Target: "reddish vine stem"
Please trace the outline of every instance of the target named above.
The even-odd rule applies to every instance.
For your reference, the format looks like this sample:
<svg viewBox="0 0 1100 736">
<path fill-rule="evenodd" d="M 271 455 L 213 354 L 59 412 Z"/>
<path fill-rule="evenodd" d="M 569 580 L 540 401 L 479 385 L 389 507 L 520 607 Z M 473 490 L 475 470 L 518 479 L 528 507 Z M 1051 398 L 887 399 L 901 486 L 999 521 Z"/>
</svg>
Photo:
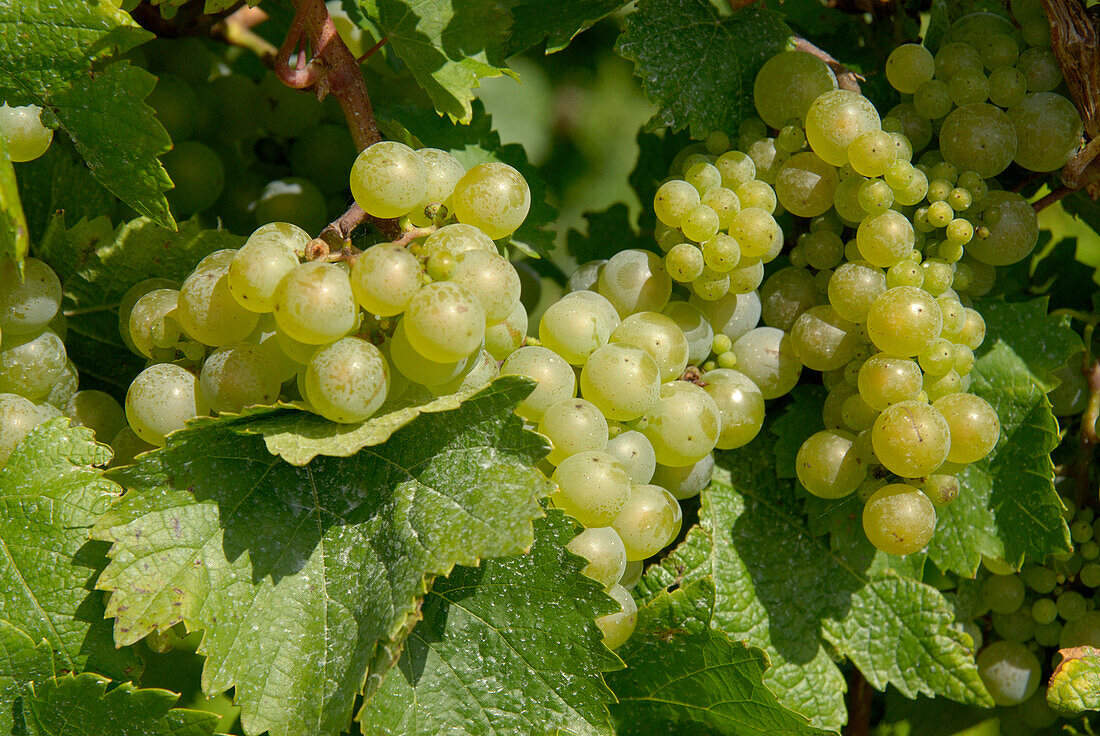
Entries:
<svg viewBox="0 0 1100 736">
<path fill-rule="evenodd" d="M 388 37 L 384 36 L 381 39 L 365 52 L 357 59 L 357 63 L 360 65 L 366 61 L 384 45 L 388 42 Z"/>
<path fill-rule="evenodd" d="M 1033 204 L 1033 206 L 1036 212 L 1040 212 L 1047 207 L 1061 200 L 1061 199 L 1077 190 L 1066 186 L 1060 186 Z"/>
<path fill-rule="evenodd" d="M 278 52 L 276 47 L 251 29 L 267 18 L 267 14 L 258 8 L 242 7 L 211 27 L 210 36 L 227 44 L 241 47 L 253 51 L 265 65 L 272 66 Z"/>
<path fill-rule="evenodd" d="M 858 669 L 853 667 L 849 677 L 847 702 L 848 708 L 848 724 L 844 731 L 845 736 L 869 736 L 871 730 L 872 712 L 871 712 L 874 689 Z"/>
<path fill-rule="evenodd" d="M 802 37 L 796 37 L 795 42 L 796 49 L 812 54 L 825 62 L 837 77 L 839 87 L 850 91 L 861 92 L 859 81 L 863 78 L 846 67 L 827 52 Z"/>
</svg>

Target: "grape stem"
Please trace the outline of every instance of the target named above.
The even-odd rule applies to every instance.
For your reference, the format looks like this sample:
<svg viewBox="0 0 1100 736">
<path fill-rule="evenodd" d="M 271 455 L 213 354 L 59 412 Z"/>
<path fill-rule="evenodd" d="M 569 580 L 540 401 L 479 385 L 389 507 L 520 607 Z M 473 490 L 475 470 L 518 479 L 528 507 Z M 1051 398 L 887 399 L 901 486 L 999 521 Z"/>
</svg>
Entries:
<svg viewBox="0 0 1100 736">
<path fill-rule="evenodd" d="M 1047 207 L 1061 200 L 1061 199 L 1077 190 L 1066 186 L 1061 186 L 1034 203 L 1033 206 L 1036 212 L 1040 212 Z"/>
<path fill-rule="evenodd" d="M 844 731 L 845 736 L 869 736 L 871 729 L 872 712 L 871 713 L 874 690 L 858 668 L 853 667 L 849 675 L 848 698 L 848 724 Z"/>
<path fill-rule="evenodd" d="M 839 87 L 857 93 L 861 91 L 859 82 L 864 78 L 850 70 L 827 52 L 802 37 L 795 37 L 795 49 L 814 55 L 825 62 L 837 77 Z"/>
<path fill-rule="evenodd" d="M 263 10 L 246 6 L 238 9 L 210 28 L 210 36 L 229 45 L 239 46 L 253 52 L 262 60 L 265 65 L 271 66 L 279 50 L 272 44 L 250 29 L 269 17 Z"/>
</svg>

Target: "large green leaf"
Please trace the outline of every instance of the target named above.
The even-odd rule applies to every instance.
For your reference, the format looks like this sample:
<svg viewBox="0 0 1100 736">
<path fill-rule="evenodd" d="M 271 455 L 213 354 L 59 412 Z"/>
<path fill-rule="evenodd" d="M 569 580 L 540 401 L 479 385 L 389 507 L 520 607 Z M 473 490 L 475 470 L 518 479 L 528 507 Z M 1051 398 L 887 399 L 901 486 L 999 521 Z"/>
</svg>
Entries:
<svg viewBox="0 0 1100 736">
<path fill-rule="evenodd" d="M 547 54 L 564 49 L 574 37 L 597 21 L 626 4 L 625 0 L 560 0 L 554 3 L 543 0 L 513 0 L 508 3 L 514 19 L 508 41 L 506 55 L 511 56 L 545 40 Z"/>
<path fill-rule="evenodd" d="M 1049 681 L 1046 693 L 1048 704 L 1053 708 L 1062 712 L 1076 713 L 1100 710 L 1100 650 L 1087 646 L 1061 650 L 1062 660 L 1052 674 Z"/>
<path fill-rule="evenodd" d="M 604 211 L 585 213 L 584 218 L 587 222 L 585 234 L 573 229 L 568 232 L 566 240 L 566 247 L 571 256 L 580 264 L 593 260 L 608 259 L 620 251 L 629 248 L 654 250 L 656 244 L 650 239 L 645 239 L 638 235 L 630 221 L 629 210 L 624 203 L 616 203 Z"/>
<path fill-rule="evenodd" d="M 715 582 L 704 576 L 670 593 L 663 591 L 639 610 L 636 632 L 618 651 L 628 667 L 608 677 L 620 703 L 612 709 L 625 727 L 624 734 L 652 734 L 656 728 L 671 734 L 691 724 L 701 725 L 707 732 L 727 736 L 824 736 L 825 732 L 810 725 L 808 719 L 784 707 L 763 682 L 769 656 L 763 651 L 735 639 L 712 626 L 715 609 Z"/>
<path fill-rule="evenodd" d="M 490 392 L 446 413 L 424 414 L 394 434 L 390 441 L 347 458 L 319 457 L 303 468 L 269 455 L 260 438 L 238 435 L 227 421 L 205 420 L 169 437 L 166 449 L 143 456 L 136 465 L 114 472 L 130 490 L 96 528 L 96 537 L 111 541 L 110 561 L 96 585 L 112 592 L 108 612 L 116 617 L 115 640 L 123 645 L 184 620 L 191 629 L 205 629 L 203 690 L 210 695 L 235 687 L 245 729 L 250 735 L 269 730 L 273 736 L 334 734 L 349 724 L 353 699 L 367 676 L 380 677 L 395 660 L 432 577 L 448 573 L 455 564 L 474 565 L 483 557 L 518 554 L 532 544 L 532 520 L 542 512 L 536 499 L 548 492 L 548 481 L 533 467 L 546 450 L 540 437 L 524 430 L 512 408 L 531 388 L 513 383 L 505 401 Z"/>
<path fill-rule="evenodd" d="M 62 211 L 68 222 L 76 222 L 84 218 L 90 219 L 114 212 L 116 200 L 91 174 L 87 167 L 76 159 L 75 151 L 61 140 L 55 140 L 45 154 L 34 161 L 20 165 L 18 173 L 19 191 L 32 240 L 36 243 L 40 242 L 52 217 Z"/>
<path fill-rule="evenodd" d="M 174 223 L 163 193 L 172 184 L 156 157 L 170 149 L 170 139 L 144 100 L 156 82 L 150 74 L 125 62 L 102 65 L 152 37 L 125 13 L 106 0 L 73 3 L 62 0 L 27 0 L 0 6 L 0 97 L 12 104 L 36 104 L 44 108 L 73 141 L 93 173 L 105 187 L 137 211 L 171 228 Z"/>
<path fill-rule="evenodd" d="M 0 620 L 0 734 L 12 734 L 17 722 L 22 726 L 22 709 L 20 701 L 27 685 L 36 682 L 42 682 L 55 676 L 52 652 L 49 642 L 44 639 L 36 643 L 23 632 L 5 620 Z"/>
<path fill-rule="evenodd" d="M 1077 333 L 1071 329 L 1069 317 L 1065 315 L 1048 315 L 1048 298 L 1036 298 L 1025 301 L 1008 303 L 1001 300 L 981 300 L 974 306 L 984 318 L 986 325 L 986 338 L 985 345 L 991 348 L 999 341 L 1004 342 L 1025 362 L 1033 375 L 1049 389 L 1047 378 L 1051 372 L 1065 365 L 1069 358 L 1083 351 L 1083 343 Z"/>
<path fill-rule="evenodd" d="M 29 234 L 27 222 L 21 202 L 15 172 L 2 138 L 0 138 L 0 260 L 10 259 L 20 264 L 29 251 Z"/>
<path fill-rule="evenodd" d="M 1061 514 L 1062 506 L 1054 487 L 1054 468 L 1049 454 L 1059 443 L 1059 430 L 1043 386 L 1032 374 L 1024 360 L 1003 342 L 999 342 L 975 364 L 970 391 L 992 404 L 1001 422 L 1001 437 L 994 451 L 986 458 L 968 466 L 960 475 L 962 491 L 955 501 L 939 510 L 937 530 L 929 546 L 929 556 L 940 569 L 973 577 L 983 555 L 1005 559 L 1015 565 L 1025 558 L 1044 559 L 1048 554 L 1065 552 L 1071 548 L 1068 528 Z"/>
<path fill-rule="evenodd" d="M 720 471 L 703 496 L 699 524 L 662 564 L 651 568 L 639 586 L 642 595 L 653 595 L 667 587 L 711 576 L 718 590 L 714 621 L 721 630 L 767 650 L 775 665 L 765 673 L 764 681 L 785 706 L 808 716 L 816 726 L 836 728 L 844 723 L 844 682 L 828 649 L 852 660 L 876 689 L 892 684 L 909 697 L 924 693 L 977 704 L 992 703 L 977 676 L 975 664 L 953 622 L 951 607 L 938 591 L 899 574 L 890 561 L 867 544 L 830 546 L 828 539 L 816 536 L 802 511 L 803 502 L 792 481 L 777 478 L 773 465 L 776 437 L 764 432 L 748 446 L 722 456 L 721 462 L 729 471 Z M 858 513 L 847 523 L 859 525 Z"/>
<path fill-rule="evenodd" d="M 551 511 L 549 518 L 536 524 L 536 541 L 530 553 L 498 560 L 486 560 L 479 568 L 458 567 L 445 579 L 436 580 L 422 607 L 423 619 L 410 635 L 400 661 L 358 716 L 364 733 L 394 736 L 440 733 L 469 736 L 562 732 L 580 735 L 609 735 L 611 730 L 606 704 L 614 699 L 599 673 L 621 667 L 621 662 L 604 647 L 593 618 L 617 609 L 596 583 L 578 573 L 584 562 L 563 547 L 578 531 L 575 524 L 559 511 Z"/>
<path fill-rule="evenodd" d="M 752 6 L 744 7 L 729 15 L 721 15 L 716 4 L 703 0 L 639 0 L 636 10 L 626 18 L 617 49 L 621 55 L 635 63 L 635 73 L 640 78 L 648 96 L 659 108 L 647 127 L 651 130 L 667 127 L 677 131 L 689 127 L 694 138 L 702 138 L 714 130 L 736 133 L 738 122 L 755 115 L 753 82 L 759 69 L 768 58 L 785 48 L 793 35 L 777 13 Z"/>
<path fill-rule="evenodd" d="M 88 736 L 93 733 L 114 736 L 211 736 L 218 724 L 219 718 L 215 713 L 171 708 L 179 696 L 171 691 L 149 688 L 138 688 L 127 682 L 107 690 L 110 681 L 95 674 L 86 673 L 57 678 L 34 684 L 24 699 L 25 718 L 30 736 Z"/>
<path fill-rule="evenodd" d="M 17 447 L 0 473 L 0 615 L 35 641 L 46 639 L 54 650 L 58 668 L 73 671 L 94 670 L 122 680 L 137 676 L 141 668 L 131 650 L 115 650 L 109 622 L 105 621 L 101 593 L 88 591 L 103 563 L 106 545 L 88 542 L 90 530 L 121 490 L 92 465 L 104 464 L 112 457 L 109 448 L 93 443 L 91 429 L 69 427 L 67 419 L 54 419 L 33 430 Z"/>
</svg>

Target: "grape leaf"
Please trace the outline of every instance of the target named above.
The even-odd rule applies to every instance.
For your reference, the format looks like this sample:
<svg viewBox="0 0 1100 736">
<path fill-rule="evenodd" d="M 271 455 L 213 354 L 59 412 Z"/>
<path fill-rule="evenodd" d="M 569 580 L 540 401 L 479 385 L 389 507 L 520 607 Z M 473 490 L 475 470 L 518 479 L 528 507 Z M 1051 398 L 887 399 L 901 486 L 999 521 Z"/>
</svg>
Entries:
<svg viewBox="0 0 1100 736">
<path fill-rule="evenodd" d="M 875 732 L 876 736 L 952 736 L 959 733 L 974 736 L 981 734 L 999 734 L 1001 730 L 970 730 L 979 723 L 996 724 L 997 720 L 996 711 L 953 703 L 942 699 L 932 699 L 924 697 L 909 700 L 890 688 L 885 696 L 885 711 Z"/>
<path fill-rule="evenodd" d="M 54 140 L 47 152 L 34 161 L 20 165 L 17 174 L 19 189 L 32 240 L 36 242 L 40 241 L 52 216 L 62 211 L 70 222 L 76 222 L 84 217 L 89 219 L 110 214 L 115 208 L 115 198 L 95 180 L 86 166 L 76 160 L 74 151 L 62 140 Z"/>
<path fill-rule="evenodd" d="M 1096 286 L 1097 270 L 1091 265 L 1086 265 L 1084 257 L 1078 258 L 1079 251 L 1083 257 L 1090 244 L 1075 237 L 1061 239 L 1035 266 L 1035 271 L 1030 281 L 1040 287 L 1049 299 L 1049 309 L 1053 310 L 1066 308 L 1092 312 L 1100 306 L 1098 290 Z M 1001 282 L 1004 270 L 998 268 L 997 283 Z M 1037 248 L 1042 248 L 1044 244 L 1040 242 Z"/>
<path fill-rule="evenodd" d="M 546 451 L 542 439 L 524 429 L 511 407 L 530 391 L 530 385 L 510 385 L 506 406 L 493 393 L 469 400 L 453 411 L 421 415 L 386 442 L 347 458 L 319 457 L 305 467 L 294 467 L 269 454 L 259 438 L 238 435 L 227 421 L 207 419 L 169 437 L 167 447 L 113 473 L 129 490 L 97 527 L 95 538 L 111 541 L 110 561 L 96 585 L 112 592 L 108 610 L 115 618 L 115 640 L 122 646 L 183 620 L 192 629 L 205 629 L 203 689 L 210 696 L 233 687 L 246 733 L 269 731 L 274 736 L 335 734 L 349 723 L 353 699 L 367 676 L 378 679 L 396 659 L 404 636 L 418 617 L 418 603 L 433 576 L 447 574 L 455 564 L 474 565 L 480 558 L 520 553 L 532 543 L 532 519 L 542 513 L 536 498 L 549 492 L 549 483 L 533 466 Z"/>
<path fill-rule="evenodd" d="M 1100 710 L 1100 650 L 1086 646 L 1060 650 L 1063 658 L 1052 674 L 1048 683 L 1046 694 L 1048 704 L 1056 710 L 1065 713 L 1076 713 Z"/>
<path fill-rule="evenodd" d="M 22 631 L 6 621 L 0 619 L 0 734 L 13 734 L 17 721 L 22 728 L 22 707 L 17 705 L 27 684 L 51 679 L 55 675 L 52 651 L 48 642 L 44 639 L 36 643 Z"/>
<path fill-rule="evenodd" d="M 112 456 L 109 448 L 92 442 L 92 430 L 68 427 L 68 419 L 52 419 L 32 431 L 17 447 L 0 472 L 0 609 L 5 619 L 36 641 L 46 638 L 54 650 L 58 667 L 72 672 L 90 669 L 124 680 L 137 676 L 141 666 L 131 650 L 116 650 L 112 641 L 110 623 L 103 619 L 102 594 L 89 591 L 89 584 L 104 563 L 105 544 L 88 542 L 90 529 L 122 490 L 91 465 L 105 464 Z"/>
<path fill-rule="evenodd" d="M 504 62 L 504 47 L 512 18 L 503 7 L 491 0 L 353 0 L 358 12 L 353 15 L 370 21 L 363 27 L 370 30 L 373 23 L 382 31 L 396 54 L 410 69 L 416 81 L 430 98 L 436 110 L 458 121 L 467 122 L 472 119 L 473 88 L 478 87 L 480 78 L 513 75 Z"/>
<path fill-rule="evenodd" d="M 655 250 L 655 246 L 652 239 L 643 239 L 636 232 L 630 220 L 628 207 L 622 203 L 616 203 L 604 211 L 584 213 L 584 219 L 589 223 L 584 233 L 571 229 L 566 236 L 566 249 L 579 265 L 594 260 L 605 260 L 622 250 L 629 248 Z"/>
<path fill-rule="evenodd" d="M 505 56 L 515 55 L 546 39 L 546 53 L 553 53 L 566 48 L 574 37 L 604 17 L 625 5 L 625 0 L 567 0 L 551 3 L 540 0 L 514 0 L 508 4 L 514 19 L 506 48 Z"/>
<path fill-rule="evenodd" d="M 929 557 L 941 569 L 972 578 L 983 555 L 1001 558 L 1017 566 L 1025 556 L 1043 560 L 1047 555 L 1071 550 L 1068 527 L 1061 514 L 1061 504 L 1054 486 L 1054 468 L 1049 454 L 1059 443 L 1058 427 L 1043 386 L 1028 369 L 1026 363 L 1006 344 L 1000 341 L 974 365 L 971 392 L 992 404 L 1001 422 L 1001 437 L 994 451 L 985 459 L 969 465 L 960 475 L 962 491 L 955 501 L 940 509 L 936 532 L 929 546 Z"/>
<path fill-rule="evenodd" d="M 626 727 L 622 734 L 651 734 L 656 724 L 671 724 L 665 730 L 670 733 L 690 724 L 701 724 L 710 733 L 735 736 L 815 735 L 828 733 L 810 725 L 808 719 L 783 707 L 762 680 L 769 663 L 767 654 L 712 627 L 715 605 L 715 583 L 709 576 L 697 579 L 670 593 L 663 591 L 639 610 L 635 633 L 618 651 L 628 667 L 607 677 L 619 702 L 612 709 Z"/>
<path fill-rule="evenodd" d="M 531 255 L 547 258 L 554 247 L 557 209 L 548 202 L 547 186 L 538 170 L 530 164 L 522 146 L 518 144 L 502 144 L 498 132 L 493 128 L 491 116 L 487 114 L 481 101 L 475 100 L 472 106 L 472 117 L 467 125 L 458 124 L 421 107 L 397 107 L 378 110 L 379 123 L 388 138 L 402 141 L 416 148 L 424 146 L 424 140 L 433 147 L 449 151 L 467 168 L 486 162 L 497 161 L 509 164 L 523 175 L 531 190 L 531 209 L 523 224 L 509 240 Z"/>
<path fill-rule="evenodd" d="M 25 716 L 31 733 L 37 736 L 86 736 L 93 733 L 117 736 L 209 736 L 214 733 L 219 721 L 218 715 L 210 712 L 171 708 L 178 697 L 176 693 L 155 688 L 138 688 L 128 682 L 106 690 L 111 681 L 96 674 L 86 673 L 57 678 L 34 684 L 24 699 Z"/>
<path fill-rule="evenodd" d="M 861 547 L 831 550 L 826 540 L 815 536 L 801 513 L 802 502 L 792 481 L 776 478 L 773 462 L 776 438 L 764 432 L 746 447 L 719 457 L 724 466 L 703 496 L 699 524 L 662 564 L 651 568 L 638 586 L 644 595 L 706 576 L 713 576 L 718 592 L 715 616 L 717 627 L 769 652 L 774 665 L 763 679 L 784 705 L 809 717 L 816 727 L 836 728 L 844 723 L 844 682 L 824 644 L 852 661 L 879 690 L 891 683 L 909 698 L 921 693 L 942 695 L 961 702 L 991 704 L 960 634 L 952 626 L 953 614 L 940 592 L 900 575 Z"/>
<path fill-rule="evenodd" d="M 639 0 L 636 10 L 626 17 L 617 48 L 618 53 L 635 64 L 635 73 L 641 80 L 648 97 L 658 106 L 658 111 L 646 126 L 649 131 L 667 127 L 675 131 L 690 128 L 693 138 L 703 139 L 712 131 L 736 132 L 738 123 L 755 114 L 752 88 L 756 74 L 767 59 L 786 48 L 792 34 L 777 13 L 750 6 L 741 8 L 731 15 L 721 15 L 716 6 L 705 0 Z"/>
<path fill-rule="evenodd" d="M 618 609 L 596 583 L 578 573 L 585 561 L 567 552 L 564 546 L 580 529 L 559 511 L 551 511 L 547 519 L 536 522 L 534 546 L 528 554 L 483 562 L 479 568 L 458 567 L 445 579 L 436 580 L 422 607 L 423 621 L 411 632 L 399 663 L 358 715 L 364 733 L 394 736 L 440 733 L 473 735 L 563 732 L 580 735 L 611 734 L 606 703 L 614 699 L 599 673 L 621 667 L 620 661 L 603 646 L 594 618 Z"/>
<path fill-rule="evenodd" d="M 629 177 L 629 181 L 643 206 L 639 215 L 639 229 L 643 234 L 650 235 L 654 232 L 656 218 L 651 205 L 657 190 L 669 174 L 669 162 L 673 160 L 678 152 L 691 143 L 690 137 L 683 133 L 675 134 L 666 129 L 659 134 L 641 131 L 637 134 L 638 158 L 634 168 Z"/>
<path fill-rule="evenodd" d="M 796 457 L 801 445 L 813 434 L 825 428 L 822 416 L 823 403 L 828 392 L 821 386 L 814 384 L 802 384 L 795 387 L 790 393 L 792 400 L 784 409 L 784 413 L 775 419 L 771 424 L 770 430 L 775 436 L 775 472 L 779 478 L 796 478 Z"/>
<path fill-rule="evenodd" d="M 37 104 L 70 136 L 99 182 L 134 209 L 169 227 L 174 225 L 163 191 L 172 185 L 156 156 L 168 150 L 171 142 L 150 107 L 141 102 L 154 86 L 155 78 L 126 62 L 102 64 L 148 40 L 153 35 L 136 25 L 129 15 L 104 0 L 74 4 L 59 0 L 29 0 L 0 7 L 0 97 L 12 104 Z"/>
<path fill-rule="evenodd" d="M 1077 191 L 1065 197 L 1061 200 L 1062 207 L 1069 213 L 1073 215 L 1081 222 L 1089 226 L 1095 233 L 1100 234 L 1100 201 L 1093 199 L 1085 191 Z"/>
<path fill-rule="evenodd" d="M 13 166 L 2 139 L 0 139 L 0 260 L 11 259 L 20 265 L 29 251 L 29 234 L 27 222 L 19 194 L 18 186 Z"/>
<path fill-rule="evenodd" d="M 1048 389 L 1053 388 L 1048 375 L 1053 371 L 1065 365 L 1070 358 L 1083 350 L 1083 343 L 1077 333 L 1071 329 L 1069 317 L 1065 315 L 1048 315 L 1048 300 L 1043 297 L 1020 302 L 1006 303 L 1002 300 L 981 300 L 974 306 L 982 315 L 986 324 L 986 346 L 994 346 L 998 340 L 1008 345 L 1027 365 L 1034 377 Z"/>
</svg>

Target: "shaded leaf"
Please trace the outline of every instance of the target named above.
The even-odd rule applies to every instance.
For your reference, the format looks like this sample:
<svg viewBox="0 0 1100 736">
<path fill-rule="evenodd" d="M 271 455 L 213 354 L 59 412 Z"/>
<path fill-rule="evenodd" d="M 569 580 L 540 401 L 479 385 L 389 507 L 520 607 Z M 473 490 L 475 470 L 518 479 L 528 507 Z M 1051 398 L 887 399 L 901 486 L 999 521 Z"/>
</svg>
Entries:
<svg viewBox="0 0 1100 736">
<path fill-rule="evenodd" d="M 2 139 L 0 139 L 0 260 L 11 259 L 20 265 L 29 250 L 29 231 L 23 207 L 20 199 L 18 186 L 13 166 Z"/>
<path fill-rule="evenodd" d="M 20 701 L 26 685 L 47 680 L 55 676 L 52 652 L 49 642 L 44 639 L 36 643 L 23 632 L 6 621 L 0 619 L 0 733 L 12 734 L 17 722 L 22 726 L 22 709 Z"/>
<path fill-rule="evenodd" d="M 625 5 L 625 0 L 560 0 L 552 3 L 545 0 L 516 0 L 508 4 L 514 18 L 510 35 L 506 47 L 505 56 L 511 56 L 546 40 L 546 53 L 553 53 L 564 49 L 576 35 L 591 26 L 597 21 Z"/>
<path fill-rule="evenodd" d="M 775 472 L 779 478 L 796 478 L 796 457 L 801 445 L 813 434 L 825 428 L 822 416 L 822 408 L 828 392 L 821 386 L 814 384 L 800 384 L 789 393 L 793 400 L 784 408 L 784 412 L 771 423 L 770 430 L 776 436 L 774 448 L 775 460 Z"/>
<path fill-rule="evenodd" d="M 566 246 L 569 253 L 580 264 L 597 259 L 607 259 L 622 250 L 629 248 L 655 250 L 655 245 L 651 239 L 643 239 L 635 231 L 630 219 L 628 207 L 622 203 L 618 203 L 601 212 L 585 213 L 584 218 L 588 224 L 585 234 L 573 229 L 569 231 L 566 238 Z"/>
<path fill-rule="evenodd" d="M 1048 315 L 1048 299 L 1036 298 L 1027 301 L 1007 303 L 1001 300 L 981 300 L 973 307 L 980 312 L 986 323 L 986 345 L 994 346 L 998 340 L 1004 342 L 1024 361 L 1035 378 L 1048 389 L 1053 387 L 1048 378 L 1051 372 L 1065 365 L 1070 358 L 1083 350 L 1083 343 L 1077 333 L 1071 329 L 1069 317 L 1065 315 Z"/>
<path fill-rule="evenodd" d="M 1060 650 L 1062 660 L 1052 674 L 1048 683 L 1046 694 L 1048 704 L 1057 711 L 1072 713 L 1100 710 L 1100 650 L 1087 646 Z"/>
<path fill-rule="evenodd" d="M 110 213 L 114 210 L 116 200 L 104 187 L 95 180 L 86 166 L 76 160 L 74 151 L 61 140 L 55 140 L 45 154 L 34 161 L 22 164 L 18 171 L 19 190 L 32 239 L 36 242 L 40 242 L 52 217 L 57 213 L 64 213 L 68 222 L 75 222 L 85 218 L 90 219 Z"/>
</svg>

